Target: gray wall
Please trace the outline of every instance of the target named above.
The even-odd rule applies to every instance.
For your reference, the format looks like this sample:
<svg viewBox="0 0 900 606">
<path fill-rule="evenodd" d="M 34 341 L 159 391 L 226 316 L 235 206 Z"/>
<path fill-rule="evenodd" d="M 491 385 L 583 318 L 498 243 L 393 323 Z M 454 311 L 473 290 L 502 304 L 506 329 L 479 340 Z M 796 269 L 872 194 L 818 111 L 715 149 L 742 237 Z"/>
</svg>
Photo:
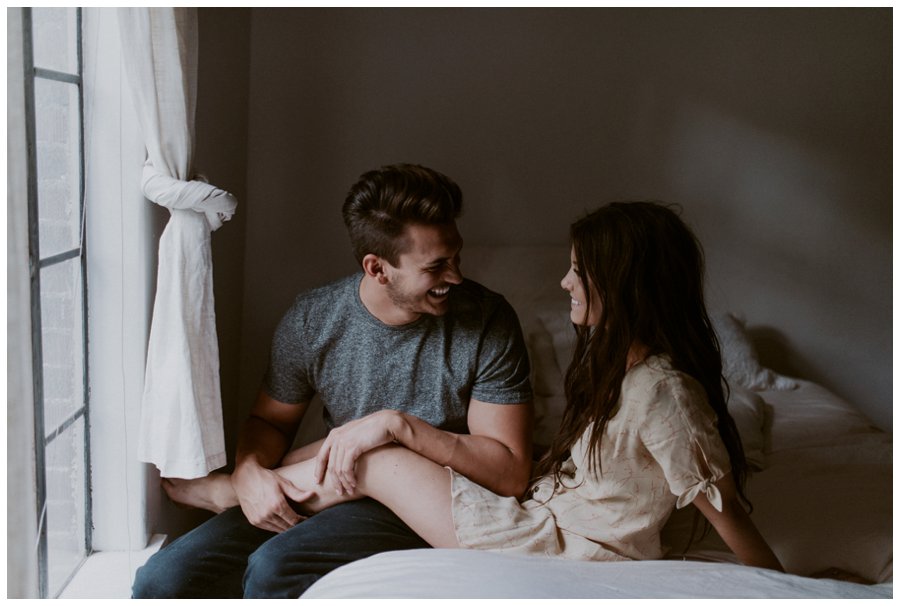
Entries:
<svg viewBox="0 0 900 606">
<path fill-rule="evenodd" d="M 220 35 L 203 27 L 218 20 L 249 30 L 249 86 L 246 149 L 221 142 L 231 157 L 228 171 L 239 172 L 245 155 L 246 196 L 242 197 L 243 256 L 229 259 L 237 272 L 243 262 L 243 283 L 224 285 L 217 266 L 217 298 L 243 295 L 240 319 L 219 320 L 220 333 L 240 369 L 238 416 L 244 415 L 260 382 L 271 331 L 297 292 L 355 269 L 338 212 L 347 188 L 363 170 L 402 160 L 430 165 L 454 177 L 465 191 L 467 208 L 460 227 L 469 244 L 564 244 L 569 221 L 600 202 L 620 198 L 650 198 L 679 202 L 707 248 L 711 305 L 743 314 L 760 339 L 764 361 L 781 371 L 819 381 L 854 403 L 884 429 L 892 426 L 891 327 L 892 181 L 891 10 L 581 9 L 251 9 L 249 22 L 232 11 L 202 9 L 200 37 Z M 237 72 L 226 95 L 243 96 L 244 76 Z M 201 92 L 206 84 L 202 51 Z"/>
<path fill-rule="evenodd" d="M 221 382 L 223 401 L 223 418 L 226 428 L 226 443 L 232 453 L 240 414 L 239 394 L 241 326 L 243 312 L 245 228 L 251 205 L 247 187 L 249 155 L 247 146 L 250 48 L 250 9 L 205 9 L 198 12 L 200 37 L 196 134 L 198 143 L 195 154 L 195 171 L 207 174 L 211 183 L 234 194 L 240 203 L 232 220 L 213 234 L 213 256 L 217 322 L 221 364 Z M 265 204 L 257 204 L 256 211 L 261 212 Z"/>
</svg>

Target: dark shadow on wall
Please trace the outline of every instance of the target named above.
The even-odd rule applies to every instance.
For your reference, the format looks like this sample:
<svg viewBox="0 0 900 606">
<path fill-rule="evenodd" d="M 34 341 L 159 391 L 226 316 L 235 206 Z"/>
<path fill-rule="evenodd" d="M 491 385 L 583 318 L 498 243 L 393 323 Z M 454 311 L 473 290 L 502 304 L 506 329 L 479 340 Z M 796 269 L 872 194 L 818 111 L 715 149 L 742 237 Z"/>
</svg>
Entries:
<svg viewBox="0 0 900 606">
<path fill-rule="evenodd" d="M 780 374 L 795 377 L 811 378 L 810 374 L 811 368 L 801 360 L 796 350 L 792 348 L 789 341 L 785 335 L 776 329 L 768 326 L 748 328 L 748 334 L 756 350 L 760 362 L 764 367 L 769 368 Z"/>
<path fill-rule="evenodd" d="M 754 346 L 761 365 L 783 375 L 796 378 L 800 378 L 820 384 L 844 399 L 848 399 L 848 395 L 843 393 L 829 378 L 828 373 L 824 372 L 798 352 L 787 337 L 777 329 L 767 326 L 747 327 L 748 334 Z"/>
</svg>

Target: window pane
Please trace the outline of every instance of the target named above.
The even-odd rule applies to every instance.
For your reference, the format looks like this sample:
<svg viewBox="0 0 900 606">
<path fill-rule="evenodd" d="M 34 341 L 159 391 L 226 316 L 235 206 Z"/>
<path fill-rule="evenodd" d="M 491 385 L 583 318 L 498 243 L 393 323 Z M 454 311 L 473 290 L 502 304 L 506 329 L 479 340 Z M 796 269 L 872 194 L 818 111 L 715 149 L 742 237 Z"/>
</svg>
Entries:
<svg viewBox="0 0 900 606">
<path fill-rule="evenodd" d="M 67 73 L 77 73 L 77 67 L 77 31 L 76 8 L 32 8 L 32 20 L 34 55 L 34 66 Z"/>
<path fill-rule="evenodd" d="M 80 259 L 74 258 L 41 270 L 41 317 L 43 356 L 44 418 L 45 435 L 50 435 L 57 427 L 84 405 L 84 342 L 81 271 Z"/>
<path fill-rule="evenodd" d="M 86 554 L 84 527 L 86 511 L 84 417 L 81 418 L 53 440 L 46 448 L 46 520 L 48 556 L 48 597 L 57 596 Z"/>
<path fill-rule="evenodd" d="M 80 159 L 78 89 L 76 85 L 37 78 L 35 82 L 35 104 L 40 256 L 43 258 L 75 248 L 79 245 L 81 220 L 80 203 Z"/>
</svg>

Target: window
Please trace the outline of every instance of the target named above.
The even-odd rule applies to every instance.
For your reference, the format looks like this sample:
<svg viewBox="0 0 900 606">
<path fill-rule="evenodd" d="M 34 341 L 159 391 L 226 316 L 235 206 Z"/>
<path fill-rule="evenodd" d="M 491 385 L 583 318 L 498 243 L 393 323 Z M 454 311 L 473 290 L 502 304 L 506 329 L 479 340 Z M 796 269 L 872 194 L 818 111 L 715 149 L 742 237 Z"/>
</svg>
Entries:
<svg viewBox="0 0 900 606">
<path fill-rule="evenodd" d="M 25 8 L 22 14 L 26 133 L 28 148 L 28 210 L 31 287 L 37 505 L 37 548 L 41 597 L 56 597 L 87 556 L 91 543 L 89 468 L 86 283 L 84 235 L 84 188 L 81 32 L 81 10 L 76 8 Z"/>
</svg>

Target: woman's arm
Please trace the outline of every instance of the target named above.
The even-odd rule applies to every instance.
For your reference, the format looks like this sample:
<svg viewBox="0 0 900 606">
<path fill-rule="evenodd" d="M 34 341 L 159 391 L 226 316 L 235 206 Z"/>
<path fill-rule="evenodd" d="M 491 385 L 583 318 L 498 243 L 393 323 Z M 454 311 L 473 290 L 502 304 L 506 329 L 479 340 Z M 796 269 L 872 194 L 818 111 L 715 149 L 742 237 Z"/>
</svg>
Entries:
<svg viewBox="0 0 900 606">
<path fill-rule="evenodd" d="M 783 567 L 754 524 L 740 502 L 732 476 L 728 474 L 715 484 L 722 496 L 723 510 L 719 512 L 701 492 L 695 499 L 693 503 L 713 526 L 724 541 L 740 560 L 744 564 L 783 572 Z"/>
</svg>

